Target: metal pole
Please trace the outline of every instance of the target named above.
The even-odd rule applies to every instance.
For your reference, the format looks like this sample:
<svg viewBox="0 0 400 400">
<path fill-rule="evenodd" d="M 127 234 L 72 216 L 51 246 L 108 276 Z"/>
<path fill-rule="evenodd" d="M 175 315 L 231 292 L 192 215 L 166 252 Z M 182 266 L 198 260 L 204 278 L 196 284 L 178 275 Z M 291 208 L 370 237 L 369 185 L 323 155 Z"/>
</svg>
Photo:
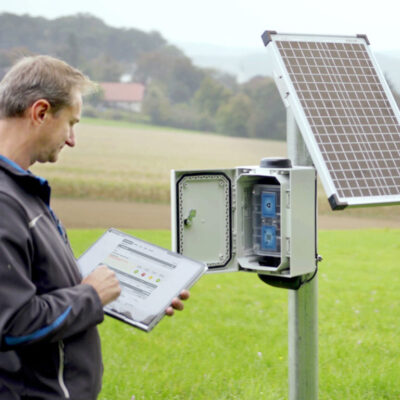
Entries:
<svg viewBox="0 0 400 400">
<path fill-rule="evenodd" d="M 288 307 L 288 342 L 289 364 L 289 400 L 318 400 L 318 300 L 317 296 L 318 288 L 317 274 L 312 280 L 304 284 L 297 290 L 289 290 Z M 291 110 L 287 107 L 287 135 L 288 157 L 294 165 L 308 166 L 313 165 L 304 142 L 302 138 Z M 305 276 L 305 281 L 310 278 Z"/>
</svg>

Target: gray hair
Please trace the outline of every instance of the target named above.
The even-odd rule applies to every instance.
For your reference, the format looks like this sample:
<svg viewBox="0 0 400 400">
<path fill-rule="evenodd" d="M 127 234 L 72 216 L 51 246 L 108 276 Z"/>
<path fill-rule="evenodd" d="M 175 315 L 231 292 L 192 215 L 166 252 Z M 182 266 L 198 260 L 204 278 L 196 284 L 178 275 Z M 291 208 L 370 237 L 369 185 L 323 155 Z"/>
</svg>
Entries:
<svg viewBox="0 0 400 400">
<path fill-rule="evenodd" d="M 71 95 L 74 90 L 78 90 L 81 94 L 85 94 L 96 89 L 97 85 L 93 82 L 80 71 L 74 68 L 63 61 L 49 56 L 39 55 L 41 56 L 25 57 L 20 60 L 9 70 L 0 83 L 0 118 L 4 118 L 21 117 L 30 106 L 36 101 L 40 99 L 45 99 L 51 104 L 51 112 L 54 113 L 65 107 L 70 106 L 72 100 Z"/>
</svg>

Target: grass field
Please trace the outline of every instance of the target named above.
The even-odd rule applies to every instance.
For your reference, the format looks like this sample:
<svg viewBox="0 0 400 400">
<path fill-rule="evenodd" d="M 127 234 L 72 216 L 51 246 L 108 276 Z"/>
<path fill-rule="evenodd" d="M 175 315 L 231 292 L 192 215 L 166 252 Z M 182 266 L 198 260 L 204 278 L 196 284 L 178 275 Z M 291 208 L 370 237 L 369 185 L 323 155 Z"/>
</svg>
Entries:
<svg viewBox="0 0 400 400">
<path fill-rule="evenodd" d="M 59 161 L 55 164 L 37 164 L 31 169 L 37 174 L 45 177 L 51 182 L 54 195 L 61 197 L 124 200 L 168 203 L 169 199 L 169 178 L 171 169 L 221 168 L 230 168 L 240 165 L 257 165 L 262 157 L 285 155 L 285 144 L 281 142 L 226 137 L 219 135 L 131 124 L 100 120 L 98 126 L 93 119 L 76 127 L 78 144 L 74 149 L 64 149 Z"/>
<path fill-rule="evenodd" d="M 130 400 L 134 394 L 137 400 L 165 399 L 172 400 L 222 400 L 227 399 L 254 400 L 265 399 L 270 400 L 287 399 L 287 291 L 266 286 L 255 275 L 242 273 L 206 275 L 191 290 L 192 297 L 186 305 L 186 310 L 171 318 L 165 318 L 149 335 L 108 317 L 100 327 L 105 365 L 104 387 L 99 400 Z M 325 231 L 319 233 L 319 252 L 324 257 L 319 274 L 319 400 L 392 400 L 400 398 L 399 364 L 400 310 L 400 230 L 366 230 L 362 231 Z M 70 230 L 72 245 L 77 256 L 100 235 L 100 231 Z M 165 247 L 170 245 L 170 233 L 166 231 L 131 231 L 137 236 Z"/>
<path fill-rule="evenodd" d="M 55 164 L 37 164 L 32 168 L 33 172 L 49 180 L 53 189 L 53 197 L 122 201 L 135 201 L 167 204 L 169 200 L 169 181 L 171 169 L 188 169 L 231 168 L 242 165 L 258 165 L 262 157 L 286 156 L 286 143 L 282 142 L 229 137 L 208 133 L 204 133 L 114 121 L 86 119 L 77 127 L 78 145 L 73 149 L 67 148 L 63 150 L 59 161 Z M 380 206 L 379 210 L 367 208 L 355 210 L 346 210 L 346 215 L 350 216 L 387 219 L 400 218 L 397 208 Z M 331 213 L 323 188 L 319 189 L 319 214 L 327 214 Z"/>
</svg>

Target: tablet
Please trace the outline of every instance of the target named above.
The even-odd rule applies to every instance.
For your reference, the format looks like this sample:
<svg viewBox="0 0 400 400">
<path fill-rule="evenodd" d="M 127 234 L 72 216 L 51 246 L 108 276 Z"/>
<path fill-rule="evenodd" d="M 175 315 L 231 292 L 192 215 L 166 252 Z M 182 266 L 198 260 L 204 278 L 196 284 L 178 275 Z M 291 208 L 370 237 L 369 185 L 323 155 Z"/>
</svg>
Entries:
<svg viewBox="0 0 400 400">
<path fill-rule="evenodd" d="M 78 265 L 84 277 L 100 265 L 104 264 L 114 271 L 120 283 L 122 289 L 120 297 L 104 307 L 105 314 L 109 315 L 148 332 L 155 326 L 165 314 L 166 308 L 170 305 L 173 298 L 178 296 L 183 289 L 189 289 L 204 273 L 207 269 L 206 264 L 188 258 L 184 256 L 111 228 L 100 237 L 78 260 Z"/>
</svg>

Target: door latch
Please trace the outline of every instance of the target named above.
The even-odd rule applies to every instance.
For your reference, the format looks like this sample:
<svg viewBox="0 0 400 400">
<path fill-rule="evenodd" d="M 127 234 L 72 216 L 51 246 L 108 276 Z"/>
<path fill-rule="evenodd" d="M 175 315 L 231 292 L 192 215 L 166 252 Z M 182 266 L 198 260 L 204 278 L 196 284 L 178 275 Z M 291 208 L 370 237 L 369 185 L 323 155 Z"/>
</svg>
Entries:
<svg viewBox="0 0 400 400">
<path fill-rule="evenodd" d="M 184 225 L 190 227 L 192 225 L 192 221 L 196 214 L 197 213 L 195 209 L 191 209 L 189 212 L 189 213 L 188 217 L 184 219 Z"/>
</svg>

